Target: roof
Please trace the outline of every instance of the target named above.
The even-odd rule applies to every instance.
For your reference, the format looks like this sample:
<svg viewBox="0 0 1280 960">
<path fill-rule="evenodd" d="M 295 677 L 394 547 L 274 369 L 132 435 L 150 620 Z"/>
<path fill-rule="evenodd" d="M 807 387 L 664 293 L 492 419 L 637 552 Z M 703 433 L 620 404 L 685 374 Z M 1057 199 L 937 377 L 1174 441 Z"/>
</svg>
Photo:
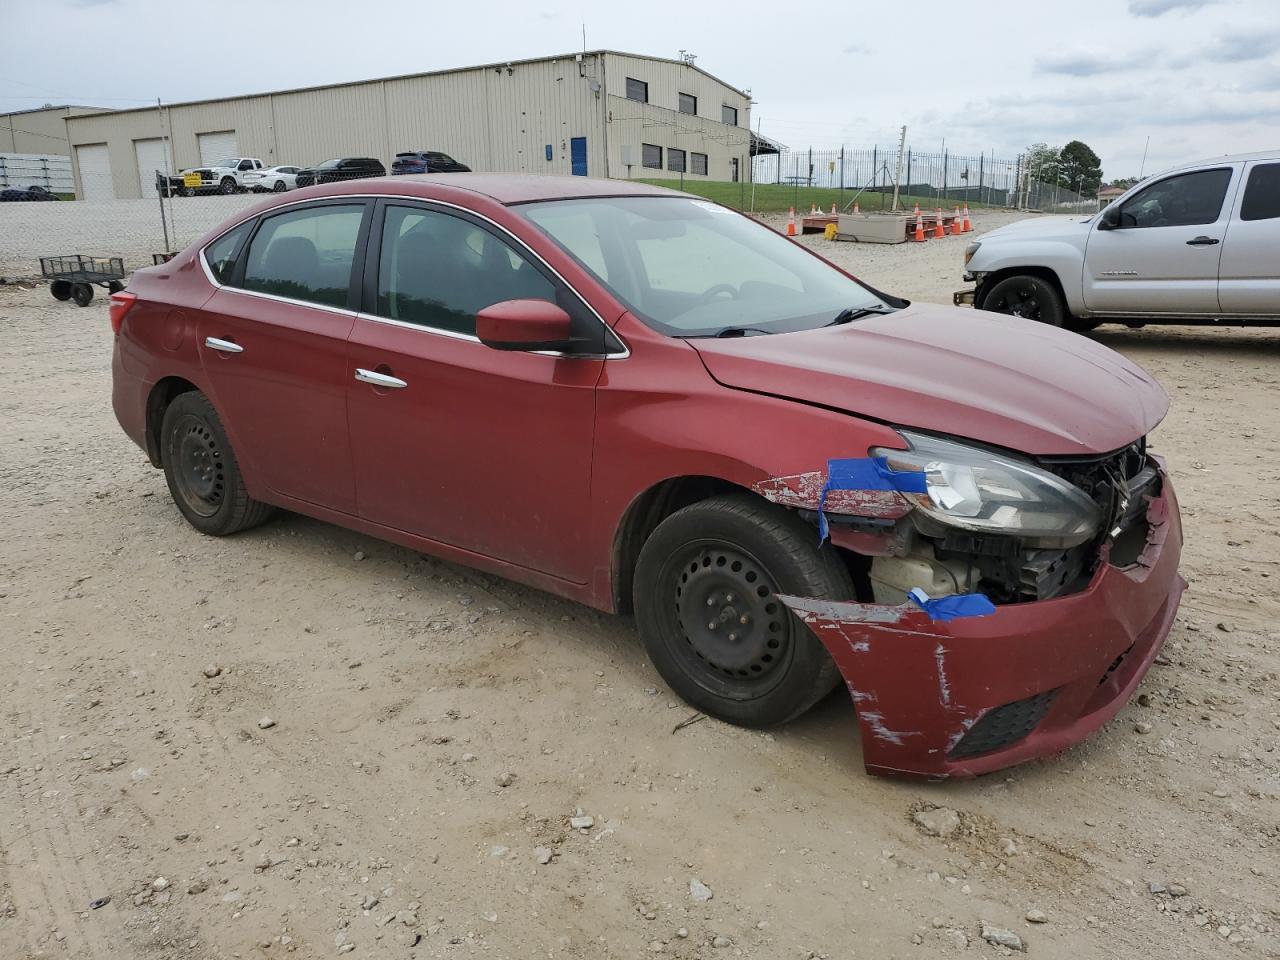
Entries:
<svg viewBox="0 0 1280 960">
<path fill-rule="evenodd" d="M 421 196 L 426 199 L 439 196 L 441 188 L 460 190 L 487 197 L 505 205 L 551 200 L 612 196 L 684 196 L 677 191 L 640 182 L 587 177 L 489 173 L 449 173 L 445 174 L 420 174 L 352 180 L 303 189 L 315 196 L 384 194 Z M 287 196 L 293 201 L 303 195 L 292 190 Z"/>
<path fill-rule="evenodd" d="M 1178 164 L 1166 169 L 1163 173 L 1194 167 L 1206 166 L 1218 163 L 1228 163 L 1258 161 L 1280 160 L 1280 148 L 1258 152 L 1224 155 Z"/>
<path fill-rule="evenodd" d="M 501 61 L 384 77 L 378 77 L 270 91 L 263 91 L 227 96 L 176 102 L 163 104 L 164 109 L 205 104 L 220 103 L 266 96 L 276 96 L 350 87 L 368 84 L 454 74 L 478 70 L 499 69 L 516 66 L 562 60 L 572 60 L 579 56 L 600 56 L 608 54 L 683 66 L 702 74 L 749 100 L 749 95 L 744 91 L 727 83 L 700 67 L 683 61 L 606 49 L 596 49 L 540 57 Z M 157 105 L 109 111 L 120 114 L 157 110 Z"/>
<path fill-rule="evenodd" d="M 11 111 L 0 111 L 0 116 L 12 116 L 64 110 L 86 110 L 102 112 L 112 112 L 111 108 L 74 104 L 59 104 Z"/>
</svg>

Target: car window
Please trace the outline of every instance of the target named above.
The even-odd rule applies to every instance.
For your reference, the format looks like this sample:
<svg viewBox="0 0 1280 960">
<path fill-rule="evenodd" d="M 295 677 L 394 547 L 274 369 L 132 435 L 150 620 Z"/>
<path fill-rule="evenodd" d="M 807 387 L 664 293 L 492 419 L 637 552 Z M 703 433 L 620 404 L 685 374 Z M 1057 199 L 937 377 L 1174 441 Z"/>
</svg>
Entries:
<svg viewBox="0 0 1280 960">
<path fill-rule="evenodd" d="M 379 261 L 377 312 L 379 316 L 474 336 L 477 312 L 492 304 L 514 299 L 540 299 L 558 303 L 556 287 L 525 256 L 501 238 L 471 222 L 447 213 L 392 205 L 386 210 Z"/>
<path fill-rule="evenodd" d="M 1231 176 L 1231 168 L 1196 171 L 1167 178 L 1150 185 L 1124 203 L 1120 211 L 1120 226 L 1127 228 L 1139 228 L 1212 224 L 1218 220 Z"/>
<path fill-rule="evenodd" d="M 352 268 L 364 206 L 360 205 L 325 205 L 297 210 L 267 218 L 249 244 L 244 283 L 245 289 L 332 306 L 345 307 L 348 301 Z"/>
<path fill-rule="evenodd" d="M 205 260 L 218 282 L 224 284 L 229 282 L 235 265 L 236 257 L 244 239 L 252 228 L 252 220 L 234 228 L 209 244 L 203 251 Z"/>
<path fill-rule="evenodd" d="M 253 163 L 248 159 L 242 161 L 239 165 L 239 170 L 244 171 L 253 169 Z"/>
<path fill-rule="evenodd" d="M 1280 163 L 1256 164 L 1251 170 L 1246 186 L 1241 208 L 1240 219 L 1244 221 L 1271 219 L 1280 217 Z"/>
</svg>

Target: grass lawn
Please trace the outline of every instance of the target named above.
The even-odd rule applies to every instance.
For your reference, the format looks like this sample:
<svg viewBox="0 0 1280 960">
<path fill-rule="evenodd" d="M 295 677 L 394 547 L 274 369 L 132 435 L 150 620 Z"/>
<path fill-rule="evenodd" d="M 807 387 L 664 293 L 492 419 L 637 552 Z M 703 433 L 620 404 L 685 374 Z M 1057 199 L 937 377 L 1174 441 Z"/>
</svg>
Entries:
<svg viewBox="0 0 1280 960">
<path fill-rule="evenodd" d="M 769 213 L 786 213 L 794 204 L 798 216 L 808 214 L 812 203 L 816 203 L 822 212 L 829 212 L 834 201 L 842 210 L 852 199 L 857 190 L 847 189 L 795 187 L 789 184 L 769 184 L 759 183 L 755 185 L 754 211 Z M 683 190 L 736 209 L 749 210 L 752 204 L 752 183 L 709 181 L 698 178 L 686 177 Z M 948 210 L 954 209 L 958 201 L 905 195 L 900 198 L 900 208 L 910 212 L 918 201 L 923 209 L 933 209 L 940 205 Z M 864 212 L 876 212 L 882 209 L 888 210 L 892 204 L 892 194 L 864 193 L 859 198 L 860 209 Z M 642 179 L 642 182 L 681 190 L 679 179 Z M 982 206 L 970 200 L 970 208 Z"/>
</svg>

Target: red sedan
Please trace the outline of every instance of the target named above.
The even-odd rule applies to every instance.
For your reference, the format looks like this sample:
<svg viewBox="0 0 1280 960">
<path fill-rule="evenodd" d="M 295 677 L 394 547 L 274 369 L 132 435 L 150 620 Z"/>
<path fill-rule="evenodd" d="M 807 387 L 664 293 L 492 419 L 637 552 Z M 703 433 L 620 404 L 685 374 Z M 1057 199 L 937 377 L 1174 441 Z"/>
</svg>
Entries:
<svg viewBox="0 0 1280 960">
<path fill-rule="evenodd" d="M 801 715 L 843 679 L 856 702 L 867 767 L 876 772 L 939 777 L 982 773 L 1063 749 L 1113 717 L 1141 680 L 1171 626 L 1183 586 L 1177 570 L 1182 534 L 1171 484 L 1144 439 L 1167 411 L 1167 396 L 1139 367 L 1085 337 L 1001 315 L 910 303 L 875 290 L 772 230 L 723 207 L 671 191 L 612 180 L 459 174 L 337 184 L 301 190 L 238 215 L 166 264 L 138 271 L 112 302 L 114 410 L 125 431 L 165 473 L 177 509 L 202 533 L 225 536 L 264 522 L 276 507 L 305 514 L 557 593 L 606 611 L 633 611 L 647 652 L 668 683 L 695 708 L 733 723 L 766 727 Z"/>
</svg>

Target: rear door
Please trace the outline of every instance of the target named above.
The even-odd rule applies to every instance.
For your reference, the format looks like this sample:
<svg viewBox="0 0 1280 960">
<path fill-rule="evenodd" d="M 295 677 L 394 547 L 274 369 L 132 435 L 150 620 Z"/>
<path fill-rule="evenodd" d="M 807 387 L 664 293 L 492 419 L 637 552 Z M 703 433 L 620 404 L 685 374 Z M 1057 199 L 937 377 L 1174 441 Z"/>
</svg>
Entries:
<svg viewBox="0 0 1280 960">
<path fill-rule="evenodd" d="M 1250 162 L 1245 168 L 1242 189 L 1224 242 L 1219 271 L 1219 298 L 1223 313 L 1273 317 L 1280 316 L 1280 216 L 1280 161 Z"/>
<path fill-rule="evenodd" d="M 590 573 L 584 545 L 588 525 L 595 386 L 602 371 L 603 359 L 502 351 L 485 346 L 475 336 L 475 313 L 494 303 L 517 298 L 549 299 L 562 305 L 580 324 L 604 337 L 603 323 L 540 261 L 497 227 L 453 208 L 383 200 L 374 223 L 366 265 L 365 313 L 358 318 L 350 340 L 349 417 L 361 517 L 387 526 L 575 582 L 586 582 Z"/>
<path fill-rule="evenodd" d="M 1218 313 L 1218 269 L 1231 208 L 1228 198 L 1234 195 L 1240 164 L 1225 164 L 1215 167 L 1174 174 L 1156 181 L 1122 202 L 1119 227 L 1100 230 L 1101 217 L 1095 219 L 1087 241 L 1083 281 L 1085 304 L 1090 311 L 1105 313 L 1144 313 L 1186 315 L 1213 315 Z"/>
<path fill-rule="evenodd" d="M 355 493 L 346 419 L 347 380 L 345 343 L 354 323 L 363 260 L 360 255 L 373 205 L 362 200 L 344 199 L 284 207 L 261 218 L 235 263 L 201 313 L 198 329 L 200 349 L 214 404 L 230 432 L 238 455 L 251 463 L 254 476 L 277 494 L 347 513 L 355 513 Z"/>
</svg>

